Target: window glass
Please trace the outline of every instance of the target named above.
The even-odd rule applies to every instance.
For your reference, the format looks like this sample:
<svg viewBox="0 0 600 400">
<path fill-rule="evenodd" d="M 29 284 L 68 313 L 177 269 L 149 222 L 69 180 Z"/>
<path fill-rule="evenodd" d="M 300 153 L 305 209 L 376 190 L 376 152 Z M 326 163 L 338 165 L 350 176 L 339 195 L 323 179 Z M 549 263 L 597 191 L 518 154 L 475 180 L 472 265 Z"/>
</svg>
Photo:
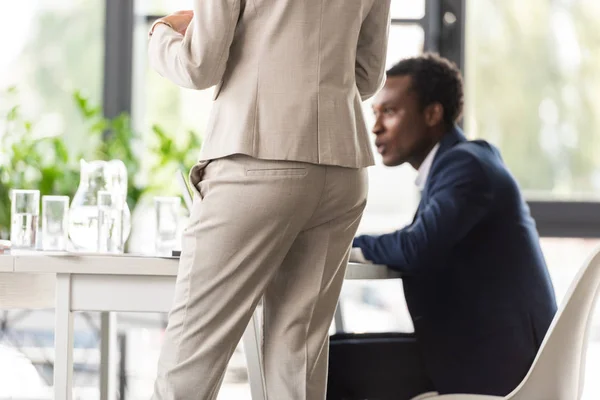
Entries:
<svg viewBox="0 0 600 400">
<path fill-rule="evenodd" d="M 419 195 L 414 183 L 416 172 L 408 165 L 390 168 L 383 165 L 374 145 L 374 137 L 371 135 L 371 142 L 377 165 L 369 168 L 369 189 L 367 206 L 359 227 L 359 233 L 383 232 L 395 229 L 410 222 L 419 200 Z M 423 52 L 424 42 L 424 32 L 421 26 L 416 24 L 398 24 L 392 26 L 390 30 L 386 68 L 388 69 L 403 58 L 417 55 Z M 375 123 L 372 110 L 372 98 L 363 104 L 363 108 L 369 133 Z"/>
<path fill-rule="evenodd" d="M 391 18 L 396 19 L 420 19 L 424 17 L 425 13 L 425 0 L 392 0 L 390 14 L 391 12 Z"/>
<path fill-rule="evenodd" d="M 192 9 L 193 7 L 193 0 L 135 0 L 135 13 L 142 16 L 151 15 L 159 16 L 168 14 L 179 10 Z"/>
<path fill-rule="evenodd" d="M 526 192 L 530 199 L 600 199 L 600 116 L 598 105 L 600 101 L 600 32 L 597 28 L 597 22 L 600 18 L 600 2 L 588 0 L 557 1 L 533 0 L 525 3 L 515 0 L 500 1 L 480 0 L 470 2 L 467 8 L 466 43 L 466 132 L 472 137 L 485 138 L 499 146 L 506 162 Z"/>
<path fill-rule="evenodd" d="M 9 133 L 18 149 L 22 149 L 18 135 L 23 134 L 25 125 L 31 125 L 31 134 L 36 137 L 59 136 L 70 150 L 77 151 L 85 146 L 86 126 L 73 100 L 74 91 L 81 91 L 96 104 L 100 104 L 102 95 L 104 39 L 104 0 L 27 0 L 27 1 L 0 1 L 0 12 L 3 17 L 0 26 L 0 136 Z M 0 398 L 48 398 L 52 384 L 53 341 L 54 318 L 51 312 L 11 310 L 3 312 L 2 319 L 3 333 L 0 338 L 0 369 L 12 368 L 12 374 L 0 373 Z M 92 386 L 92 393 L 97 393 L 98 371 L 94 335 L 78 314 L 74 340 L 76 365 L 73 378 L 76 398 L 93 399 L 88 390 Z M 0 179 L 0 215 L 9 202 L 3 187 L 4 179 Z M 8 123 L 5 119 L 9 110 L 18 107 L 19 120 Z M 24 153 L 22 159 L 48 156 L 41 150 L 38 154 Z M 7 153 L 6 149 L 0 146 L 0 162 Z M 3 230 L 3 219 L 0 223 L 0 235 Z M 42 179 L 41 184 L 49 183 Z"/>
<path fill-rule="evenodd" d="M 0 25 L 0 46 L 2 53 L 0 60 L 0 109 L 5 110 L 19 104 L 21 113 L 32 122 L 36 135 L 65 135 L 66 143 L 72 148 L 83 146 L 85 138 L 84 125 L 73 100 L 73 93 L 80 90 L 97 103 L 101 103 L 104 41 L 104 0 L 29 0 L 21 1 L 1 2 L 0 9 L 5 17 Z M 15 87 L 16 95 L 6 95 L 7 87 Z"/>
</svg>

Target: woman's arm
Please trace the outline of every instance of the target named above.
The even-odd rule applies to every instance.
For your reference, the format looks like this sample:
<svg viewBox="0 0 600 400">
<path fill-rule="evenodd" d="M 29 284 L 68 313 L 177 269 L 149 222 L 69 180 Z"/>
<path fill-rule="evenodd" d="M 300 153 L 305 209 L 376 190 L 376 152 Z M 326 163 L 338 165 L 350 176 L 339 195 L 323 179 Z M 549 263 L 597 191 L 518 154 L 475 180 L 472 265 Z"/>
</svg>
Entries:
<svg viewBox="0 0 600 400">
<path fill-rule="evenodd" d="M 150 65 L 161 75 L 179 86 L 194 89 L 205 89 L 215 85 L 220 81 L 224 72 L 240 11 L 240 0 L 195 0 L 193 13 L 179 12 L 161 19 L 154 25 L 150 36 L 148 53 Z M 186 29 L 181 29 L 181 24 L 185 22 L 186 17 L 190 22 Z"/>
</svg>

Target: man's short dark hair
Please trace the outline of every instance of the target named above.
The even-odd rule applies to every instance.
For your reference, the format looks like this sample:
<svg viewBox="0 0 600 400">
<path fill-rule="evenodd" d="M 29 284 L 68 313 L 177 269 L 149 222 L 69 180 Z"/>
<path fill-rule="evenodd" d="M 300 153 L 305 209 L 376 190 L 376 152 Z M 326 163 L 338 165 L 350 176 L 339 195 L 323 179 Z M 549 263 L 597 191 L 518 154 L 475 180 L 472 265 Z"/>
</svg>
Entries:
<svg viewBox="0 0 600 400">
<path fill-rule="evenodd" d="M 412 77 L 412 89 L 417 93 L 421 106 L 423 109 L 429 105 L 437 102 L 443 106 L 444 112 L 444 123 L 448 126 L 452 126 L 461 116 L 463 109 L 464 102 L 463 81 L 460 71 L 455 64 L 446 59 L 434 54 L 426 54 L 419 56 L 405 59 L 399 62 L 387 71 L 387 77 L 408 76 Z"/>
</svg>

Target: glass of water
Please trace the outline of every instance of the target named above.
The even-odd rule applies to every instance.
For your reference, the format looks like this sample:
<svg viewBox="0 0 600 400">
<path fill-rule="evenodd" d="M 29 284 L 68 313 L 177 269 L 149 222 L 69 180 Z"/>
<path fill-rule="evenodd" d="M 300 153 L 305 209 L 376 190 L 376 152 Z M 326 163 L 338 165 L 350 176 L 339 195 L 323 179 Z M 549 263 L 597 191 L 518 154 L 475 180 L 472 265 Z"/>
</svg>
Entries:
<svg viewBox="0 0 600 400">
<path fill-rule="evenodd" d="M 11 197 L 11 247 L 14 249 L 35 249 L 38 226 L 40 192 L 37 190 L 12 190 Z"/>
<path fill-rule="evenodd" d="M 124 253 L 123 217 L 125 199 L 121 193 L 106 191 L 99 191 L 97 199 L 98 213 L 98 242 L 97 251 L 103 253 Z"/>
<path fill-rule="evenodd" d="M 68 238 L 68 220 L 69 196 L 42 196 L 42 235 L 41 239 L 42 245 L 42 249 L 48 251 L 63 251 L 67 250 Z"/>
<path fill-rule="evenodd" d="M 154 197 L 155 206 L 156 226 L 155 251 L 157 255 L 166 256 L 171 256 L 177 244 L 179 223 L 179 217 L 181 206 L 181 197 Z"/>
</svg>

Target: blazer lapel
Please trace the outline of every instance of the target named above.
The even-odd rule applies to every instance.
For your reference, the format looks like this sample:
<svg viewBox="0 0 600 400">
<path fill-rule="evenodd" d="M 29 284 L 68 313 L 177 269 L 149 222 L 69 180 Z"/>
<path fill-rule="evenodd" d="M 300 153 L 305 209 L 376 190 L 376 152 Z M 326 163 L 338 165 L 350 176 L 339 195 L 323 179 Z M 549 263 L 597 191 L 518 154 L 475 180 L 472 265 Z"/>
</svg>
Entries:
<svg viewBox="0 0 600 400">
<path fill-rule="evenodd" d="M 445 152 L 457 144 L 467 140 L 462 131 L 456 124 L 452 129 L 445 134 L 440 141 L 440 145 L 433 161 L 430 172 L 425 185 L 421 194 L 421 198 L 415 215 L 411 224 L 415 221 L 425 204 L 427 204 L 428 191 L 435 165 L 441 156 Z"/>
</svg>

